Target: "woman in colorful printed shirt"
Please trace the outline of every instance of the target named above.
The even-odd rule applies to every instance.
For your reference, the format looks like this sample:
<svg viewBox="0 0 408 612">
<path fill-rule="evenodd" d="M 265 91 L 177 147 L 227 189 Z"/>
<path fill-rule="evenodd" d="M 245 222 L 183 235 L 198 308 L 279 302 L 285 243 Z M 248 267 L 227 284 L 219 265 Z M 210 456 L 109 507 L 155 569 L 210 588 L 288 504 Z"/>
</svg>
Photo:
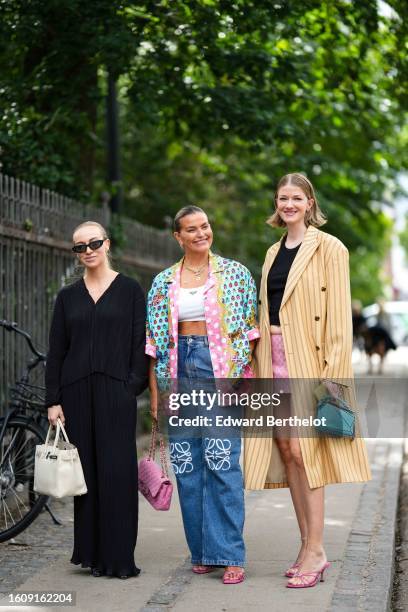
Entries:
<svg viewBox="0 0 408 612">
<path fill-rule="evenodd" d="M 195 206 L 186 206 L 178 212 L 174 221 L 174 235 L 184 252 L 183 258 L 176 264 L 160 273 L 154 280 L 148 298 L 146 353 L 151 357 L 150 375 L 151 407 L 152 416 L 157 419 L 158 390 L 164 381 L 176 380 L 199 387 L 204 378 L 210 383 L 216 379 L 253 377 L 250 363 L 255 342 L 259 335 L 256 320 L 256 286 L 248 270 L 239 263 L 213 254 L 210 250 L 213 239 L 212 230 L 205 211 Z M 244 578 L 245 550 L 243 539 L 244 509 L 243 482 L 240 464 L 241 441 L 239 436 L 221 437 L 211 428 L 199 436 L 170 439 L 170 458 L 176 476 L 186 538 L 191 554 L 193 572 L 200 574 L 208 573 L 218 566 L 225 567 L 223 582 L 228 585 L 242 582 Z"/>
</svg>

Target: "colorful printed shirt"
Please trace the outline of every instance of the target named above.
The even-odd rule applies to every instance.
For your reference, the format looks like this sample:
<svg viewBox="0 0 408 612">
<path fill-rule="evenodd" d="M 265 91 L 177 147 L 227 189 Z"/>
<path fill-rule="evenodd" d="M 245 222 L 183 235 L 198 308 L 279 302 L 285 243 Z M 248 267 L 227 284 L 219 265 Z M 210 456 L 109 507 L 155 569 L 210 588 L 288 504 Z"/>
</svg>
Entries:
<svg viewBox="0 0 408 612">
<path fill-rule="evenodd" d="M 209 274 L 204 288 L 205 318 L 210 353 L 215 378 L 253 377 L 253 373 L 249 364 L 251 352 L 249 342 L 261 337 L 257 324 L 257 297 L 255 283 L 248 269 L 238 262 L 213 254 L 210 250 L 209 259 Z M 182 260 L 161 272 L 155 277 L 148 295 L 147 306 L 147 339 L 145 353 L 156 359 L 155 370 L 157 379 L 177 378 L 178 332 L 178 319 L 181 267 Z"/>
</svg>

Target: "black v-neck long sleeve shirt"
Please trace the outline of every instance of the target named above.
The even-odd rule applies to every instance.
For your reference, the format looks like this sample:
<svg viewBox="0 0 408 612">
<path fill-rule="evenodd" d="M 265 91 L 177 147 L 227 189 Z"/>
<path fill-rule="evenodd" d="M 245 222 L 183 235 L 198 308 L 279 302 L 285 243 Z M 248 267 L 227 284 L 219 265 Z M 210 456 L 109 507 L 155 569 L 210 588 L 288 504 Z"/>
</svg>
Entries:
<svg viewBox="0 0 408 612">
<path fill-rule="evenodd" d="M 145 345 L 145 322 L 146 314 L 145 299 L 142 289 L 137 281 L 119 273 L 95 304 L 82 279 L 61 289 L 56 298 L 49 336 L 49 349 L 47 357 L 45 378 L 46 386 L 46 407 L 61 404 L 61 388 L 95 372 L 102 373 L 125 382 L 129 389 L 135 396 L 140 393 L 147 387 L 148 377 L 148 361 L 144 351 Z"/>
</svg>

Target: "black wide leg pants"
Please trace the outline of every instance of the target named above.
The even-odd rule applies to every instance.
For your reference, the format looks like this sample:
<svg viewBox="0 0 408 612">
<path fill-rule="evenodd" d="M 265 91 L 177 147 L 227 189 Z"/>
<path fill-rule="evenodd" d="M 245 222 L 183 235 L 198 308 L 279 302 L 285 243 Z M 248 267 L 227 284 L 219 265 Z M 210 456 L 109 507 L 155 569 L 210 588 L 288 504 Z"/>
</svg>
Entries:
<svg viewBox="0 0 408 612">
<path fill-rule="evenodd" d="M 86 495 L 74 497 L 74 548 L 71 563 L 98 569 L 108 576 L 137 575 L 140 571 L 135 565 L 134 559 L 138 522 L 138 484 L 136 442 L 136 399 L 128 390 L 124 382 L 100 373 L 94 373 L 67 386 L 62 389 L 62 405 L 66 421 L 66 430 L 71 442 L 77 446 L 81 460 L 88 491 Z"/>
</svg>

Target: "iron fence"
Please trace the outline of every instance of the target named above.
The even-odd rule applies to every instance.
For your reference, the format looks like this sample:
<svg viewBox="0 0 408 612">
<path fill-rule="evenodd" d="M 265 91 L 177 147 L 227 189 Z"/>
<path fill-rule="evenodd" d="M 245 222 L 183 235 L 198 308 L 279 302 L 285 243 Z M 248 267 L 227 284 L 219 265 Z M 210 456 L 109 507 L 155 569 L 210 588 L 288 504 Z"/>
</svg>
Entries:
<svg viewBox="0 0 408 612">
<path fill-rule="evenodd" d="M 36 344 L 46 352 L 49 323 L 55 295 L 62 286 L 78 277 L 81 272 L 72 253 L 70 240 L 74 227 L 86 219 L 93 219 L 109 229 L 112 219 L 106 202 L 99 207 L 79 202 L 20 180 L 0 174 L 0 319 L 15 321 L 32 335 Z M 125 217 L 121 224 L 124 240 L 122 248 L 114 254 L 114 268 L 137 279 L 147 291 L 154 275 L 180 257 L 179 248 L 168 231 L 149 227 Z M 15 335 L 0 329 L 0 415 L 6 396 L 7 388 L 20 374 L 23 366 L 29 356 L 23 340 Z"/>
</svg>

